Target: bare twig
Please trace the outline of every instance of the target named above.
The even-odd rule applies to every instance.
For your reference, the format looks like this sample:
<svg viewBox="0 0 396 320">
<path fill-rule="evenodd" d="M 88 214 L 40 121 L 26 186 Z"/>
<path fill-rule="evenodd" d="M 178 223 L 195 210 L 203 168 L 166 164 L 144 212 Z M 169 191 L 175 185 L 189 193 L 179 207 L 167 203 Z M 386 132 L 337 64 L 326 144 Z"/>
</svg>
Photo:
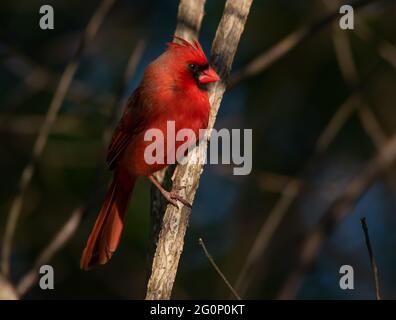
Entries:
<svg viewBox="0 0 396 320">
<path fill-rule="evenodd" d="M 116 0 L 102 0 L 88 24 L 83 36 L 75 53 L 65 70 L 61 78 L 48 110 L 45 121 L 36 139 L 30 160 L 24 169 L 19 181 L 18 191 L 12 203 L 8 218 L 6 225 L 2 251 L 2 263 L 1 268 L 3 273 L 8 277 L 10 268 L 10 257 L 13 237 L 22 208 L 25 193 L 30 183 L 35 170 L 36 163 L 43 151 L 47 142 L 49 134 L 58 114 L 66 94 L 78 67 L 80 59 L 86 47 L 93 39 L 107 14 Z"/>
<path fill-rule="evenodd" d="M 370 241 L 368 228 L 365 217 L 364 217 L 362 218 L 361 219 L 361 223 L 364 234 L 366 246 L 367 246 L 369 257 L 373 275 L 373 279 L 376 293 L 376 298 L 377 300 L 381 300 L 380 284 L 379 279 L 379 274 L 376 262 L 374 256 Z"/>
<path fill-rule="evenodd" d="M 344 31 L 340 29 L 338 25 L 334 23 L 332 27 L 332 38 L 334 46 L 336 58 L 343 78 L 347 85 L 351 88 L 353 88 L 359 85 L 359 77 L 350 43 L 347 35 Z"/>
<path fill-rule="evenodd" d="M 395 45 L 386 40 L 381 39 L 377 50 L 380 57 L 386 61 L 394 68 L 396 68 L 396 49 Z M 374 39 L 375 34 L 363 20 L 356 16 L 356 22 L 358 26 L 355 31 L 358 36 L 362 39 L 366 41 L 370 41 Z"/>
<path fill-rule="evenodd" d="M 358 115 L 361 123 L 365 131 L 370 138 L 374 146 L 379 149 L 385 144 L 387 139 L 387 135 L 385 132 L 376 116 L 369 106 L 361 99 Z"/>
<path fill-rule="evenodd" d="M 311 268 L 318 254 L 322 244 L 335 228 L 346 216 L 352 212 L 358 200 L 384 171 L 386 171 L 394 162 L 396 158 L 396 135 L 394 135 L 381 149 L 377 155 L 349 182 L 341 196 L 326 210 L 319 223 L 308 233 L 303 243 L 299 252 L 297 265 L 293 270 L 284 283 L 277 298 L 284 299 L 290 299 L 295 296 L 302 280 L 303 275 Z"/>
<path fill-rule="evenodd" d="M 235 297 L 236 299 L 241 300 L 241 298 L 229 282 L 223 273 L 217 265 L 212 257 L 209 253 L 202 238 L 199 238 L 199 241 L 198 241 L 203 250 L 205 254 L 205 255 L 213 267 L 219 275 L 230 290 Z"/>
<path fill-rule="evenodd" d="M 91 190 L 93 190 L 87 201 L 74 209 L 69 218 L 49 243 L 40 254 L 34 263 L 32 268 L 21 278 L 16 287 L 16 290 L 21 297 L 37 282 L 37 270 L 40 266 L 49 262 L 58 251 L 62 249 L 75 233 L 86 213 L 99 197 L 102 187 L 101 179 L 97 179 L 97 183 L 92 186 Z M 112 105 L 107 125 L 102 134 L 102 141 L 105 149 L 109 141 L 113 123 L 117 119 L 118 111 L 123 104 L 122 98 L 127 87 L 127 84 L 134 73 L 143 53 L 146 44 L 146 40 L 140 40 L 130 55 L 125 71 L 117 87 L 116 94 L 117 97 Z M 103 156 L 99 158 L 96 171 L 100 171 Z"/>
<path fill-rule="evenodd" d="M 74 233 L 80 223 L 85 208 L 79 207 L 73 212 L 71 216 L 68 220 L 57 233 L 50 243 L 44 249 L 40 254 L 34 263 L 32 268 L 21 278 L 16 286 L 16 290 L 21 297 L 37 282 L 38 278 L 38 270 L 42 265 L 47 264 L 58 251 L 63 248 L 66 243 L 71 237 Z"/>
<path fill-rule="evenodd" d="M 253 175 L 257 181 L 258 186 L 259 185 L 260 189 L 267 192 L 282 193 L 284 192 L 288 185 L 292 180 L 295 180 L 295 178 L 288 176 L 282 175 L 277 173 L 269 172 L 257 172 L 259 173 Z M 292 193 L 289 194 L 292 195 Z"/>
<path fill-rule="evenodd" d="M 327 16 L 316 22 L 310 25 L 304 26 L 296 30 L 281 40 L 264 53 L 255 58 L 240 70 L 235 72 L 231 77 L 228 83 L 228 88 L 232 88 L 245 80 L 263 72 L 274 63 L 286 55 L 286 54 L 312 36 L 323 29 L 339 16 L 338 9 Z M 374 0 L 357 0 L 349 2 L 356 11 L 367 5 L 376 1 Z"/>
<path fill-rule="evenodd" d="M 358 98 L 356 94 L 352 94 L 346 99 L 344 103 L 340 106 L 332 117 L 325 129 L 320 135 L 316 143 L 316 150 L 320 153 L 324 153 L 328 148 L 331 143 L 335 138 L 342 128 L 347 121 L 354 113 L 357 107 Z"/>
<path fill-rule="evenodd" d="M 360 79 L 350 43 L 347 34 L 339 29 L 338 25 L 334 24 L 333 27 L 333 42 L 338 63 L 342 74 L 345 81 L 351 90 L 360 86 Z M 385 133 L 375 115 L 368 105 L 364 100 L 363 93 L 360 91 L 355 94 L 356 98 L 356 103 L 353 105 L 357 108 L 351 111 L 357 111 L 362 125 L 364 129 L 374 145 L 379 149 L 386 142 L 387 138 Z M 381 54 L 379 49 L 376 51 Z"/>
<path fill-rule="evenodd" d="M 147 287 L 146 299 L 170 299 L 173 286 L 177 271 L 180 256 L 183 250 L 185 234 L 189 219 L 189 209 L 184 206 L 180 209 L 168 205 L 163 220 L 156 251 L 153 261 L 152 268 L 152 272 Z M 213 64 L 218 73 L 221 77 L 222 81 L 214 85 L 210 90 L 211 113 L 209 118 L 208 133 L 213 127 L 222 98 L 226 88 L 225 83 L 228 77 L 237 48 L 252 2 L 252 0 L 227 0 L 225 6 L 224 12 L 215 36 L 212 47 L 212 58 Z M 192 158 L 197 159 L 199 164 L 189 163 L 185 165 L 178 165 L 173 176 L 173 186 L 177 187 L 184 186 L 182 197 L 192 204 L 198 187 L 200 177 L 203 170 L 203 160 L 206 153 L 206 144 L 209 137 L 207 134 L 203 143 L 192 152 Z"/>
<path fill-rule="evenodd" d="M 383 41 L 385 42 L 382 42 L 379 48 L 380 56 L 386 61 L 394 68 L 396 68 L 396 48 L 394 45 L 387 41 Z"/>
</svg>

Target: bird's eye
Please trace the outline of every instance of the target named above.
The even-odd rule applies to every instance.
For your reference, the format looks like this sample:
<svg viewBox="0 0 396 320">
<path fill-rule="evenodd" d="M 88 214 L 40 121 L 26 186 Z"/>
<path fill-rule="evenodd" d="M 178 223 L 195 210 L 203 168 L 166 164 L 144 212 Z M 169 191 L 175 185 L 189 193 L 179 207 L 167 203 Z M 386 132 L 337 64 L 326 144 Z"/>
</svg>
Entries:
<svg viewBox="0 0 396 320">
<path fill-rule="evenodd" d="M 188 65 L 189 69 L 194 72 L 198 71 L 198 66 L 196 64 L 192 63 Z"/>
</svg>

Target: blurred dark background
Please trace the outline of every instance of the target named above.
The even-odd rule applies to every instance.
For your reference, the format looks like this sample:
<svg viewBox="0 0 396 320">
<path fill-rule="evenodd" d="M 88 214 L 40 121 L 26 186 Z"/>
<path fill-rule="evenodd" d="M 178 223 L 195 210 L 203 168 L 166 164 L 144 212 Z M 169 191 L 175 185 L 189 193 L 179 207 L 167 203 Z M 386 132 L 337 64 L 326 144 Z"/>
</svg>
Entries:
<svg viewBox="0 0 396 320">
<path fill-rule="evenodd" d="M 298 178 L 306 185 L 286 213 L 259 262 L 244 297 L 259 299 L 274 298 L 296 263 L 302 238 L 318 221 L 330 204 L 342 193 L 346 183 L 376 152 L 376 147 L 357 113 L 350 116 L 324 153 L 314 156 L 318 138 L 330 120 L 354 89 L 343 74 L 334 46 L 335 29 L 330 24 L 261 73 L 244 81 L 225 94 L 216 124 L 216 128 L 253 128 L 253 170 L 250 176 L 233 176 L 227 167 L 212 165 L 206 166 L 199 188 L 172 297 L 184 299 L 229 297 L 229 291 L 210 265 L 198 243 L 200 236 L 230 282 L 235 282 L 257 233 L 280 198 L 285 185 L 292 178 Z M 35 258 L 55 235 L 77 206 L 86 202 L 98 177 L 105 187 L 110 174 L 102 160 L 99 171 L 97 165 L 103 151 L 102 135 L 130 54 L 141 39 L 146 43 L 143 55 L 123 97 L 127 97 L 137 85 L 147 64 L 162 52 L 175 31 L 178 0 L 119 0 L 106 18 L 96 37 L 84 53 L 74 81 L 90 90 L 90 94 L 67 95 L 27 192 L 15 236 L 11 260 L 11 281 L 16 282 L 30 269 Z M 2 237 L 11 202 L 17 191 L 19 177 L 30 157 L 33 145 L 60 76 L 76 49 L 80 36 L 100 1 L 83 1 L 71 0 L 43 1 L 1 0 L 0 7 L 0 167 L 2 173 L 0 187 L 0 233 Z M 304 278 L 296 299 L 373 299 L 375 295 L 368 255 L 360 222 L 361 217 L 366 217 L 379 270 L 383 297 L 396 299 L 396 262 L 395 169 L 377 180 L 359 200 L 356 207 L 324 243 L 316 262 Z M 74 236 L 50 261 L 55 271 L 55 290 L 43 291 L 36 285 L 23 297 L 28 299 L 143 298 L 148 271 L 150 183 L 140 180 L 134 194 L 120 246 L 108 265 L 84 272 L 79 269 L 79 258 L 101 202 L 101 196 L 97 197 Z M 350 46 L 364 102 L 376 118 L 385 137 L 393 135 L 396 122 L 396 50 L 389 49 L 396 42 L 395 1 L 372 1 L 377 3 L 355 13 L 359 20 L 354 31 L 341 31 Z M 255 0 L 232 69 L 236 71 L 291 32 L 328 14 L 330 0 Z M 208 54 L 225 2 L 208 0 L 199 40 Z M 55 29 L 43 31 L 39 27 L 39 7 L 44 4 L 51 4 L 55 11 Z M 339 289 L 339 267 L 344 264 L 353 265 L 355 273 L 355 290 Z M 39 78 L 30 79 L 39 66 L 55 76 L 42 89 L 34 90 Z M 380 53 L 385 43 L 389 48 L 386 60 Z M 365 39 L 356 34 L 365 31 Z"/>
</svg>

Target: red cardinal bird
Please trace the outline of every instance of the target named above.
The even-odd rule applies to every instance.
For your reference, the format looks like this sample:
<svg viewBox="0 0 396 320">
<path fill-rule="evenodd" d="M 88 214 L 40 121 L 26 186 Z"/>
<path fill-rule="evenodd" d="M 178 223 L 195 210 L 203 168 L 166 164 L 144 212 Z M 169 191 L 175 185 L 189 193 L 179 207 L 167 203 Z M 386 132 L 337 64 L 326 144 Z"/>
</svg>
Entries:
<svg viewBox="0 0 396 320">
<path fill-rule="evenodd" d="M 107 192 L 102 206 L 94 226 L 89 237 L 80 262 L 82 269 L 87 269 L 96 264 L 105 264 L 111 257 L 118 245 L 123 227 L 125 215 L 137 176 L 146 176 L 156 185 L 167 200 L 176 206 L 177 200 L 188 206 L 187 202 L 174 193 L 164 190 L 151 174 L 167 166 L 166 155 L 165 151 L 165 164 L 147 164 L 144 158 L 145 148 L 152 142 L 144 140 L 144 135 L 147 130 L 156 128 L 162 130 L 166 138 L 167 121 L 174 121 L 176 131 L 185 128 L 190 129 L 198 136 L 199 129 L 207 129 L 210 107 L 207 89 L 208 84 L 220 80 L 219 76 L 209 65 L 205 55 L 199 43 L 195 41 L 191 43 L 179 38 L 180 43 L 169 43 L 166 51 L 148 66 L 140 84 L 129 99 L 122 117 L 113 135 L 107 154 L 107 165 L 114 171 L 113 180 Z M 175 141 L 175 149 L 183 142 Z M 164 147 L 166 149 L 166 141 Z"/>
</svg>

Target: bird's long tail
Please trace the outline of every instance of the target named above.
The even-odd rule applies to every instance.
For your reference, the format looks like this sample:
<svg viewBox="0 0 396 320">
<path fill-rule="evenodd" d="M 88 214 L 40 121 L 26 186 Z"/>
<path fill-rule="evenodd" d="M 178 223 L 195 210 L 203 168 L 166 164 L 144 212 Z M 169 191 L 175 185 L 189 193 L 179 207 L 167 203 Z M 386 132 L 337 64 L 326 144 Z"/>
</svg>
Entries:
<svg viewBox="0 0 396 320">
<path fill-rule="evenodd" d="M 105 264 L 111 257 L 118 245 L 124 224 L 124 219 L 130 197 L 132 193 L 135 182 L 135 178 L 128 175 L 122 175 L 116 171 L 114 175 L 113 180 L 106 194 L 105 199 L 90 235 L 80 261 L 80 267 L 85 270 L 97 264 Z"/>
</svg>

